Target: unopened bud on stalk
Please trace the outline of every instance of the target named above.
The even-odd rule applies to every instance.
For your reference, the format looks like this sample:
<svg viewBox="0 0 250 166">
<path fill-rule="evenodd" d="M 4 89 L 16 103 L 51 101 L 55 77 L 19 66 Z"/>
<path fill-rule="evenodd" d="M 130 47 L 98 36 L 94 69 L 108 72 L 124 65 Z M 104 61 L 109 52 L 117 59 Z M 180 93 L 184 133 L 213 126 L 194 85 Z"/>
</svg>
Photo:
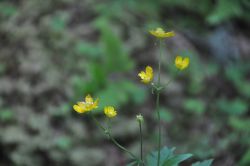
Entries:
<svg viewBox="0 0 250 166">
<path fill-rule="evenodd" d="M 136 118 L 139 123 L 142 123 L 144 120 L 143 116 L 141 114 L 137 114 L 139 115 L 136 115 Z"/>
</svg>

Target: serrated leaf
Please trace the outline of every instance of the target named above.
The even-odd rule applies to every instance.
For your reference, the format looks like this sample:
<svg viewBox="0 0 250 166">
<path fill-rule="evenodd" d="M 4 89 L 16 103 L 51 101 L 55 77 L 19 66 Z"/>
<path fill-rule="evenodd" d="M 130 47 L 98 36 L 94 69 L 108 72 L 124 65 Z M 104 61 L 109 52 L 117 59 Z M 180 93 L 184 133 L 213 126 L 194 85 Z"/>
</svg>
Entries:
<svg viewBox="0 0 250 166">
<path fill-rule="evenodd" d="M 161 149 L 160 154 L 160 165 L 162 166 L 164 162 L 165 161 L 169 158 L 173 156 L 173 151 L 174 153 L 175 148 L 172 148 L 170 149 L 166 147 L 165 147 Z M 155 151 L 151 153 L 147 156 L 146 160 L 147 164 L 147 165 L 152 166 L 157 166 L 157 163 L 158 151 Z"/>
<path fill-rule="evenodd" d="M 192 154 L 179 154 L 181 155 L 177 155 L 170 158 L 164 161 L 163 166 L 176 166 L 183 161 L 186 160 L 192 156 Z"/>
</svg>

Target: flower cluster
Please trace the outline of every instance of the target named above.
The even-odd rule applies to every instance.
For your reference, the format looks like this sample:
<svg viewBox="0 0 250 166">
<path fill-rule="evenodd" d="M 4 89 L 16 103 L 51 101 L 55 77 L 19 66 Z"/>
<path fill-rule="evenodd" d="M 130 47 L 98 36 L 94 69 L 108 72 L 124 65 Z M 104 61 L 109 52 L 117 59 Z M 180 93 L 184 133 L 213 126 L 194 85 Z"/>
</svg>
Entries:
<svg viewBox="0 0 250 166">
<path fill-rule="evenodd" d="M 99 107 L 98 106 L 99 99 L 94 100 L 91 96 L 91 95 L 88 94 L 85 98 L 85 101 L 78 102 L 78 103 L 73 106 L 73 108 L 76 112 L 81 113 L 83 113 L 91 111 Z M 104 113 L 108 118 L 112 118 L 116 116 L 117 114 L 117 113 L 114 108 L 115 107 L 110 106 L 106 106 L 104 109 Z"/>
<path fill-rule="evenodd" d="M 143 83 L 148 84 L 153 81 L 153 75 L 154 77 L 153 68 L 150 66 L 146 66 L 145 71 L 140 71 L 138 75 Z M 162 38 L 166 38 L 175 36 L 175 33 L 173 31 L 167 32 L 166 32 L 161 28 L 156 28 L 156 30 L 151 30 L 149 31 L 150 33 L 151 34 L 157 38 L 162 39 Z M 189 65 L 189 59 L 190 58 L 186 57 L 177 56 L 175 59 L 175 65 L 177 69 L 182 70 L 186 69 Z"/>
<path fill-rule="evenodd" d="M 160 78 L 161 68 L 161 55 L 162 57 L 161 51 L 160 52 L 159 60 L 158 73 L 158 81 L 156 84 L 151 82 L 155 81 L 154 80 L 154 71 L 152 67 L 148 65 L 145 68 L 145 70 L 139 72 L 138 75 L 141 80 L 142 83 L 146 84 L 150 84 L 155 91 L 156 93 L 156 108 L 158 119 L 158 124 L 159 128 L 158 133 L 158 148 L 157 159 L 156 161 L 158 166 L 160 165 L 161 157 L 160 152 L 161 154 L 161 127 L 160 123 L 161 121 L 159 109 L 159 99 L 161 91 L 171 80 L 165 85 L 166 84 L 161 84 Z M 111 130 L 109 123 L 110 122 L 108 119 L 106 127 L 104 126 L 93 116 L 92 117 L 95 122 L 97 126 L 99 126 L 113 143 L 119 148 L 130 155 L 130 157 L 135 161 L 131 163 L 136 163 L 139 165 L 144 165 L 143 152 L 142 126 L 142 122 L 144 122 L 144 118 L 141 114 L 137 114 L 139 115 L 136 115 L 136 119 L 139 125 L 140 133 L 140 150 L 141 156 L 140 154 L 140 159 L 135 155 L 123 146 L 116 141 L 115 138 L 112 137 Z M 77 104 L 73 105 L 73 108 L 76 112 L 81 113 L 87 113 L 92 111 L 93 110 L 98 108 L 99 99 L 98 98 L 94 100 L 91 96 L 89 94 L 85 97 L 84 101 L 77 102 Z M 157 28 L 154 30 L 149 31 L 150 34 L 159 39 L 160 44 L 160 51 L 162 47 L 162 39 L 172 37 L 176 34 L 172 31 L 166 32 L 161 28 Z M 185 69 L 189 66 L 189 59 L 188 57 L 176 56 L 175 61 L 175 65 L 177 69 L 181 71 Z M 105 106 L 103 111 L 106 117 L 111 118 L 113 118 L 117 116 L 117 112 L 113 106 Z"/>
</svg>

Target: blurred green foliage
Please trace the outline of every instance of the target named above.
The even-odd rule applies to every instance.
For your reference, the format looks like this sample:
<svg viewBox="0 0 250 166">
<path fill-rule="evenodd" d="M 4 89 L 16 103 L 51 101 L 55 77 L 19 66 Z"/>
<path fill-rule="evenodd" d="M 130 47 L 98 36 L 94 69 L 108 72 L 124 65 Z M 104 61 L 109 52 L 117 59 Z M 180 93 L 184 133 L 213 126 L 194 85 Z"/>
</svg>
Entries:
<svg viewBox="0 0 250 166">
<path fill-rule="evenodd" d="M 154 65 L 155 55 L 152 38 L 148 41 L 147 29 L 161 25 L 177 30 L 180 36 L 184 38 L 180 43 L 187 40 L 189 45 L 194 46 L 183 34 L 187 31 L 193 31 L 199 35 L 201 30 L 204 34 L 211 34 L 211 27 L 216 27 L 235 20 L 248 24 L 250 16 L 248 0 L 204 0 L 198 3 L 194 0 L 158 0 L 154 1 L 150 0 L 139 1 L 131 0 L 110 0 L 101 2 L 96 0 L 79 1 L 75 0 L 55 0 L 42 1 L 38 0 L 14 1 L 0 0 L 0 6 L 0 48 L 0 138 L 1 156 L 0 165 L 48 165 L 83 165 L 122 165 L 117 161 L 109 161 L 114 163 L 106 163 L 107 152 L 113 151 L 102 136 L 96 133 L 87 117 L 75 116 L 72 110 L 72 103 L 81 99 L 87 92 L 100 99 L 100 112 L 104 105 L 113 105 L 117 107 L 122 118 L 117 120 L 115 137 L 121 140 L 127 145 L 134 148 L 134 141 L 137 136 L 136 122 L 131 118 L 136 113 L 145 111 L 146 119 L 151 124 L 145 127 L 145 133 L 152 135 L 156 125 L 151 122 L 155 117 L 151 117 L 151 110 L 154 100 L 140 84 L 135 82 L 138 70 L 146 62 Z M 178 145 L 177 149 L 183 152 L 190 152 L 199 159 L 213 157 L 218 165 L 222 165 L 219 160 L 226 161 L 230 159 L 235 165 L 246 166 L 250 164 L 250 133 L 249 128 L 250 88 L 249 77 L 250 65 L 249 60 L 243 61 L 239 60 L 233 64 L 227 65 L 219 64 L 210 57 L 205 57 L 206 51 L 194 51 L 193 47 L 181 49 L 177 52 L 191 58 L 190 68 L 186 72 L 176 75 L 173 65 L 165 67 L 165 74 L 176 78 L 164 95 L 160 113 L 166 129 L 167 139 L 166 143 L 170 145 Z M 210 164 L 211 160 L 195 163 L 194 166 L 205 166 Z M 153 140 L 150 136 L 146 136 L 146 144 L 151 148 Z M 116 158 L 124 160 L 115 150 Z M 169 149 L 165 149 L 167 154 L 173 152 Z M 130 118 L 124 118 L 125 113 Z M 168 42 L 166 47 L 172 46 Z M 199 37 L 206 40 L 204 36 Z M 177 162 L 183 160 L 178 158 Z"/>
</svg>

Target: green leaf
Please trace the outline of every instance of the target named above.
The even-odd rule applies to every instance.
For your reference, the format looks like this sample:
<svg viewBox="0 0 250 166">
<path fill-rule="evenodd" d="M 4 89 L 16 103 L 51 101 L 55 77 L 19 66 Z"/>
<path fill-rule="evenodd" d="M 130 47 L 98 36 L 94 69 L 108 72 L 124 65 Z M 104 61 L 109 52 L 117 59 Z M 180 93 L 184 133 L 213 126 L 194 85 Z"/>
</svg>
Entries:
<svg viewBox="0 0 250 166">
<path fill-rule="evenodd" d="M 72 145 L 72 141 L 70 137 L 62 136 L 58 138 L 55 140 L 55 145 L 57 145 L 60 149 L 65 150 L 66 150 L 70 149 Z"/>
<path fill-rule="evenodd" d="M 102 18 L 97 21 L 96 22 L 96 27 L 101 31 L 101 35 L 100 42 L 101 43 L 104 55 L 104 64 L 107 71 L 112 72 L 117 71 L 115 72 L 127 71 L 133 68 L 134 67 L 134 63 L 130 58 L 127 52 L 123 46 L 122 42 L 118 35 L 116 35 L 106 19 Z"/>
<path fill-rule="evenodd" d="M 56 14 L 56 15 L 52 17 L 50 24 L 52 29 L 55 31 L 63 31 L 66 27 L 67 23 L 69 19 L 69 15 L 65 13 L 60 13 Z"/>
<path fill-rule="evenodd" d="M 172 121 L 173 120 L 173 116 L 171 112 L 167 108 L 161 107 L 159 109 L 161 119 L 166 122 L 168 123 Z M 154 118 L 157 119 L 157 112 L 154 113 Z"/>
<path fill-rule="evenodd" d="M 0 75 L 2 75 L 5 71 L 6 69 L 6 65 L 5 64 L 1 64 L 0 62 Z"/>
<path fill-rule="evenodd" d="M 62 103 L 62 104 L 56 107 L 52 107 L 52 110 L 50 112 L 52 116 L 59 117 L 67 116 L 71 113 L 72 107 L 73 106 L 68 103 Z"/>
<path fill-rule="evenodd" d="M 90 81 L 93 85 L 94 82 L 97 86 L 97 87 L 101 87 L 106 85 L 107 81 L 107 74 L 105 70 L 103 68 L 101 64 L 97 63 L 90 63 L 87 69 L 89 72 Z M 96 90 L 98 90 L 97 88 Z"/>
<path fill-rule="evenodd" d="M 250 99 L 250 86 L 249 81 L 242 80 L 240 84 L 236 87 L 240 94 L 245 97 L 249 99 Z"/>
<path fill-rule="evenodd" d="M 240 161 L 240 166 L 249 166 L 250 164 L 250 150 L 248 150 L 243 156 Z"/>
<path fill-rule="evenodd" d="M 245 132 L 250 132 L 250 128 L 245 126 L 250 126 L 250 118 L 244 118 L 234 117 L 230 117 L 229 121 L 229 125 L 234 129 L 238 131 Z"/>
<path fill-rule="evenodd" d="M 14 118 L 14 114 L 13 111 L 12 111 L 8 109 L 3 109 L 1 110 L 0 111 L 0 121 L 3 121 L 4 122 L 12 120 Z"/>
<path fill-rule="evenodd" d="M 244 77 L 244 73 L 241 69 L 240 66 L 234 65 L 235 66 L 230 66 L 226 68 L 225 72 L 225 76 L 227 80 L 228 80 L 237 86 L 243 79 Z"/>
<path fill-rule="evenodd" d="M 192 156 L 192 154 L 180 154 L 182 155 L 177 155 L 170 158 L 164 161 L 164 162 L 163 166 L 176 166 L 183 161 L 186 160 Z"/>
<path fill-rule="evenodd" d="M 5 16 L 14 16 L 12 15 L 16 14 L 17 10 L 18 9 L 14 6 L 10 4 L 6 3 L 2 3 L 1 5 L 0 3 L 0 14 L 1 14 Z"/>
<path fill-rule="evenodd" d="M 130 163 L 125 166 L 136 166 L 140 163 L 138 161 L 134 161 Z"/>
<path fill-rule="evenodd" d="M 187 70 L 189 77 L 190 80 L 187 89 L 189 93 L 194 94 L 198 94 L 203 90 L 205 86 L 204 87 L 203 80 L 204 80 L 206 75 L 204 73 L 203 69 L 205 68 L 204 65 L 201 60 L 198 54 L 197 54 L 193 52 L 188 51 L 184 51 L 180 54 L 188 56 L 190 59 L 191 64 L 190 65 Z"/>
<path fill-rule="evenodd" d="M 71 81 L 72 86 L 73 86 L 76 98 L 81 97 L 82 99 L 82 95 L 86 93 L 93 93 L 98 87 L 97 83 L 95 82 L 88 82 L 84 79 L 78 75 L 74 75 L 76 76 L 72 76 Z"/>
<path fill-rule="evenodd" d="M 245 97 L 250 98 L 250 86 L 249 82 L 247 78 L 248 72 L 250 69 L 250 65 L 247 63 L 241 62 L 238 64 L 227 67 L 225 75 L 226 79 L 230 81 L 235 87 L 239 93 Z"/>
<path fill-rule="evenodd" d="M 146 97 L 147 93 L 146 95 L 146 90 L 134 83 L 130 81 L 126 80 L 122 80 L 120 84 L 120 88 L 124 89 L 128 95 L 135 104 L 141 104 L 145 101 Z"/>
<path fill-rule="evenodd" d="M 160 154 L 160 166 L 163 166 L 163 163 L 169 158 L 173 156 L 173 151 L 174 153 L 175 148 L 172 148 L 170 149 L 166 147 L 165 147 L 161 149 Z M 157 166 L 157 161 L 158 151 L 157 151 L 150 153 L 146 158 L 147 165 L 150 166 Z"/>
<path fill-rule="evenodd" d="M 177 6 L 175 7 L 185 8 L 183 9 L 188 10 L 199 14 L 204 15 L 210 11 L 211 11 L 212 7 L 212 2 L 210 1 L 202 1 L 202 3 L 195 3 L 198 1 L 192 0 L 184 0 L 186 1 L 180 0 L 174 0 L 176 1 L 170 0 L 164 0 L 166 1 L 162 1 L 167 4 L 166 5 L 174 7 Z"/>
<path fill-rule="evenodd" d="M 241 16 L 243 12 L 241 6 L 240 1 L 230 0 L 219 0 L 217 4 L 217 5 L 213 11 L 212 9 L 212 13 L 207 17 L 207 21 L 211 24 L 218 24 L 224 21 L 234 17 Z"/>
<path fill-rule="evenodd" d="M 94 44 L 89 43 L 84 41 L 79 41 L 76 43 L 75 50 L 77 54 L 87 56 L 91 58 L 95 58 L 95 59 L 100 57 L 101 53 L 101 51 L 99 47 L 98 47 Z"/>
<path fill-rule="evenodd" d="M 212 164 L 213 160 L 214 159 L 208 159 L 210 160 L 206 160 L 201 162 L 197 162 L 191 165 L 194 166 L 210 166 Z"/>
<path fill-rule="evenodd" d="M 170 149 L 166 147 L 165 147 L 161 149 L 160 154 L 160 166 L 176 166 L 181 162 L 191 157 L 193 155 L 191 154 L 186 154 L 174 155 L 173 153 L 175 149 L 176 148 L 172 148 Z M 146 159 L 146 162 L 148 166 L 157 166 L 158 152 L 159 151 L 156 151 L 149 154 Z"/>
<path fill-rule="evenodd" d="M 98 92 L 96 96 L 98 96 L 100 100 L 99 105 L 99 109 L 101 110 L 107 105 L 111 105 L 115 107 L 119 107 L 129 101 L 129 97 L 126 93 L 123 88 L 119 86 L 119 83 L 110 83 L 106 88 Z"/>
<path fill-rule="evenodd" d="M 183 105 L 186 110 L 193 113 L 197 114 L 201 114 L 205 112 L 206 109 L 205 108 L 206 106 L 204 101 L 199 99 L 188 99 L 184 101 L 184 105 Z"/>
<path fill-rule="evenodd" d="M 247 112 L 248 107 L 248 103 L 241 99 L 240 98 L 232 100 L 227 100 L 223 98 L 217 101 L 217 107 L 218 107 L 220 111 L 233 115 L 241 115 Z"/>
<path fill-rule="evenodd" d="M 107 87 L 104 89 L 98 92 L 96 96 L 98 96 L 100 100 L 99 107 L 101 111 L 106 105 L 111 105 L 115 107 L 119 107 L 131 101 L 137 104 L 140 104 L 145 100 L 146 94 L 145 90 L 138 86 L 132 82 L 124 80 L 122 80 L 118 82 L 111 82 L 107 83 Z"/>
</svg>

